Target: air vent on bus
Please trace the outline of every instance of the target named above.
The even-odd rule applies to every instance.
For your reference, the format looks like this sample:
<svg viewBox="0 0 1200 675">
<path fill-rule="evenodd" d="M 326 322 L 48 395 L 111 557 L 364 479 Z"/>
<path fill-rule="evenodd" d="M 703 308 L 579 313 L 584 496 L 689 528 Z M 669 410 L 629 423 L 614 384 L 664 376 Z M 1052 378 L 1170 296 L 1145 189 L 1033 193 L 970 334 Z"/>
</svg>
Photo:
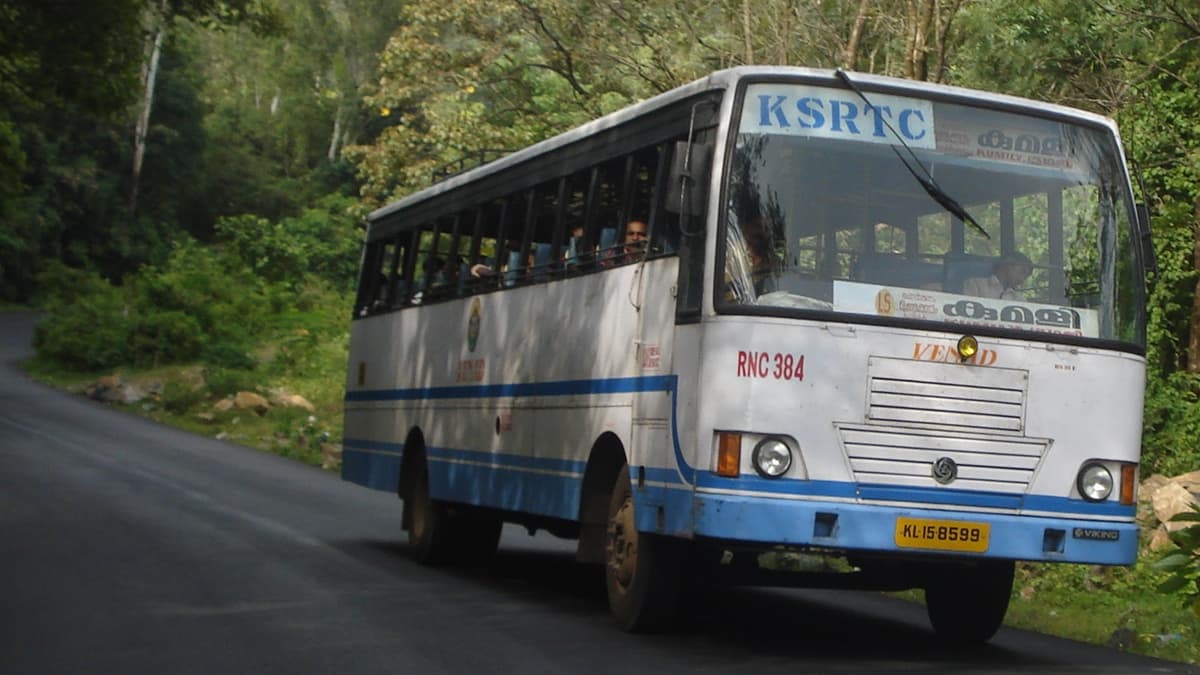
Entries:
<svg viewBox="0 0 1200 675">
<path fill-rule="evenodd" d="M 870 361 L 866 421 L 870 424 L 909 424 L 922 427 L 975 432 L 1021 434 L 1024 426 L 1024 412 L 1027 372 L 1020 370 L 872 357 Z"/>
<path fill-rule="evenodd" d="M 989 436 L 950 435 L 940 432 L 924 432 L 904 427 L 885 428 L 876 426 L 839 425 L 839 433 L 855 480 L 861 486 L 940 487 L 993 493 L 1024 494 L 1049 443 L 1044 439 L 1018 438 L 1007 436 Z M 954 461 L 955 475 L 951 481 L 941 482 L 934 480 L 932 468 L 942 457 Z M 888 498 L 884 493 L 875 494 L 865 487 L 859 491 L 864 498 Z"/>
</svg>

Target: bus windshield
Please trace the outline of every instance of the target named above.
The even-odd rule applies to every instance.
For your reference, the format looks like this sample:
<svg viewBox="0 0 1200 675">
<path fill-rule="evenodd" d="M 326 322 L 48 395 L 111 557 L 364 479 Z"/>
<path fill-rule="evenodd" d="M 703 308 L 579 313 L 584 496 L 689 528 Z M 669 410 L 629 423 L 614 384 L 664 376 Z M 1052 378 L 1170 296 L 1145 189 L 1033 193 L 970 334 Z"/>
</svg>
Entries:
<svg viewBox="0 0 1200 675">
<path fill-rule="evenodd" d="M 747 86 L 729 168 L 717 303 L 720 311 L 791 314 L 809 309 L 872 317 L 871 321 L 910 320 L 1139 343 L 1143 340 L 1142 271 L 1134 249 L 1128 184 L 1114 134 L 1105 129 L 1056 119 L 897 95 L 868 94 L 870 105 L 848 90 L 789 83 L 760 83 Z M 964 223 L 933 198 L 913 172 L 933 182 L 977 221 Z"/>
</svg>

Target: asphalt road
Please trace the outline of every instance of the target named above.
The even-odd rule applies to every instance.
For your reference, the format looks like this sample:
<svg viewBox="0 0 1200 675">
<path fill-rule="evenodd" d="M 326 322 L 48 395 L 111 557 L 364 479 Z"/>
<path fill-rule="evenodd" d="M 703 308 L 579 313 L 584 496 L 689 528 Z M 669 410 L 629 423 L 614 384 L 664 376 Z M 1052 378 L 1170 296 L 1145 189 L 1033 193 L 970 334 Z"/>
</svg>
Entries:
<svg viewBox="0 0 1200 675">
<path fill-rule="evenodd" d="M 0 315 L 0 673 L 681 673 L 883 672 L 1078 673 L 1200 672 L 1183 666 L 1006 628 L 989 645 L 973 650 L 947 650 L 934 638 L 921 607 L 873 594 L 760 589 L 708 591 L 683 632 L 657 636 L 625 635 L 610 624 L 598 571 L 573 564 L 570 543 L 506 528 L 497 560 L 488 568 L 446 571 L 421 567 L 409 560 L 399 527 L 400 504 L 394 497 L 341 482 L 336 475 L 253 450 L 174 430 L 29 381 L 15 364 L 28 351 L 32 314 Z"/>
</svg>

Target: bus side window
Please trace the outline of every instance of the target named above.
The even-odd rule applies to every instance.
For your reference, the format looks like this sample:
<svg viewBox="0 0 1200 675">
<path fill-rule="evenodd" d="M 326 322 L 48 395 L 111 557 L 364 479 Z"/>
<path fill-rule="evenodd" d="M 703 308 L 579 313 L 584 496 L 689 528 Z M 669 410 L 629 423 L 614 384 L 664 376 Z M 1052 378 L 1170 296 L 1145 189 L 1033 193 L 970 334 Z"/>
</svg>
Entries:
<svg viewBox="0 0 1200 675">
<path fill-rule="evenodd" d="M 606 227 L 601 229 L 599 241 L 600 258 L 604 258 L 613 255 L 616 239 L 616 229 L 612 227 Z"/>
<path fill-rule="evenodd" d="M 356 302 L 355 316 L 365 316 L 378 310 L 381 304 L 386 304 L 388 288 L 388 278 L 387 273 L 391 258 L 389 254 L 393 243 L 377 241 L 367 244 Z"/>
<path fill-rule="evenodd" d="M 534 280 L 539 282 L 547 279 L 552 261 L 552 244 L 548 243 L 536 243 L 534 262 Z"/>
<path fill-rule="evenodd" d="M 585 233 L 585 204 L 588 182 L 591 171 L 589 169 L 577 172 L 566 179 L 565 202 L 563 206 L 563 226 L 564 230 L 563 253 L 565 272 L 569 274 L 578 272 L 581 263 L 586 262 L 587 247 Z"/>
</svg>

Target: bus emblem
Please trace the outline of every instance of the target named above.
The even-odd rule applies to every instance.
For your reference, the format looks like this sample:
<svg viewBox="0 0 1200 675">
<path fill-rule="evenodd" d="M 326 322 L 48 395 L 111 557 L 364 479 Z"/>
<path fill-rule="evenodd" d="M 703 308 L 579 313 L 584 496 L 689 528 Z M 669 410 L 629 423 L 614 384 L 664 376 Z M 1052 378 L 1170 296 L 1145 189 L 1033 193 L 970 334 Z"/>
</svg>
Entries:
<svg viewBox="0 0 1200 675">
<path fill-rule="evenodd" d="M 954 460 L 949 457 L 941 457 L 934 462 L 932 466 L 932 477 L 939 483 L 944 485 L 953 482 L 957 476 L 957 466 Z"/>
<path fill-rule="evenodd" d="M 894 311 L 894 300 L 891 292 L 887 289 L 881 289 L 876 296 L 875 303 L 877 314 L 885 316 L 891 316 Z"/>
<path fill-rule="evenodd" d="M 481 304 L 479 299 L 475 298 L 472 303 L 469 317 L 467 330 L 468 346 L 469 351 L 473 353 L 476 348 L 480 330 L 481 314 Z"/>
</svg>

